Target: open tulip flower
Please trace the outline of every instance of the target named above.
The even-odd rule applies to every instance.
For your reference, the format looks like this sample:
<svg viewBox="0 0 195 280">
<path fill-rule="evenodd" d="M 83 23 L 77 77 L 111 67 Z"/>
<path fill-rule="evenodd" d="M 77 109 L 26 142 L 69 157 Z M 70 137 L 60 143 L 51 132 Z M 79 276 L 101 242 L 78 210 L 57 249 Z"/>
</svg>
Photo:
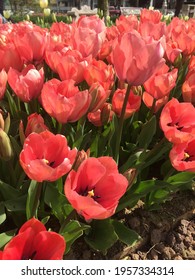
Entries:
<svg viewBox="0 0 195 280">
<path fill-rule="evenodd" d="M 0 260 L 58 260 L 62 259 L 65 251 L 66 245 L 64 238 L 60 235 L 55 232 L 47 231 L 45 227 L 38 219 L 32 218 L 22 225 L 17 235 L 11 239 L 11 241 L 6 244 L 3 251 L 0 251 Z"/>
<path fill-rule="evenodd" d="M 121 174 L 119 174 L 117 166 L 114 160 L 110 157 L 101 157 L 97 158 L 89 158 L 83 161 L 77 171 L 72 170 L 69 174 L 65 182 L 64 189 L 65 194 L 67 198 L 71 204 L 77 211 L 81 215 L 87 220 L 96 219 L 104 219 L 109 217 L 114 214 L 120 198 L 122 197 L 126 190 L 128 185 L 127 179 Z"/>
<path fill-rule="evenodd" d="M 72 150 L 68 147 L 66 137 L 60 134 L 55 135 L 48 131 L 46 131 L 39 133 L 31 133 L 25 140 L 22 152 L 20 154 L 20 163 L 28 177 L 38 182 L 47 181 L 54 181 L 58 179 L 70 171 L 76 157 L 77 152 L 76 148 L 72 149 Z"/>
</svg>

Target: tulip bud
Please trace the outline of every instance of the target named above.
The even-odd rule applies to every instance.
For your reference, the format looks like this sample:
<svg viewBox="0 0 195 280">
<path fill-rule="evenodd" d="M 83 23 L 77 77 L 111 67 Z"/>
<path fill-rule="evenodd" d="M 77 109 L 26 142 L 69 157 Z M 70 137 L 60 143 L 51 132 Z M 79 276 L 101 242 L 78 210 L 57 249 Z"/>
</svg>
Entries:
<svg viewBox="0 0 195 280">
<path fill-rule="evenodd" d="M 111 121 L 113 115 L 113 111 L 111 109 L 111 104 L 107 103 L 105 103 L 102 108 L 101 111 L 101 115 L 100 117 L 102 125 L 106 125 L 109 121 Z"/>
<path fill-rule="evenodd" d="M 56 13 L 52 13 L 52 20 L 53 22 L 57 22 Z"/>
<path fill-rule="evenodd" d="M 48 4 L 48 0 L 40 0 L 39 4 L 40 2 L 40 6 L 42 9 L 47 8 Z"/>
<path fill-rule="evenodd" d="M 84 150 L 78 151 L 74 166 L 73 170 L 74 169 L 76 171 L 77 171 L 82 162 L 90 156 L 90 151 L 89 149 L 85 152 Z"/>
<path fill-rule="evenodd" d="M 4 130 L 7 134 L 9 132 L 10 124 L 10 114 L 8 112 L 1 110 L 0 111 L 0 129 Z"/>
<path fill-rule="evenodd" d="M 128 188 L 130 188 L 133 184 L 137 175 L 137 170 L 135 168 L 131 168 L 129 169 L 126 171 L 124 171 L 126 172 L 122 175 L 125 176 L 128 181 L 129 185 L 128 183 Z"/>
<path fill-rule="evenodd" d="M 11 16 L 11 10 L 4 10 L 3 12 L 3 16 L 7 19 L 9 19 Z"/>
<path fill-rule="evenodd" d="M 6 160 L 10 160 L 13 155 L 13 151 L 12 149 L 11 142 L 7 134 L 1 129 L 0 130 L 0 158 L 3 158 L 1 159 L 8 161 Z"/>
<path fill-rule="evenodd" d="M 51 12 L 52 11 L 48 8 L 46 8 L 43 10 L 44 16 L 48 17 L 46 16 L 50 16 Z"/>
<path fill-rule="evenodd" d="M 23 147 L 24 142 L 26 138 L 24 131 L 24 126 L 22 121 L 21 119 L 19 126 L 19 133 L 20 141 Z"/>
</svg>

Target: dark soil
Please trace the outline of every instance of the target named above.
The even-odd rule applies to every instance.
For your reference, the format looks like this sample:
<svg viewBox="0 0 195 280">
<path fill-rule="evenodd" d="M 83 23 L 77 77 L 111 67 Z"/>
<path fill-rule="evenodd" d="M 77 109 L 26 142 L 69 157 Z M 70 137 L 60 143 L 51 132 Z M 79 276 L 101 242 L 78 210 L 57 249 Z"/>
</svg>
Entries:
<svg viewBox="0 0 195 280">
<path fill-rule="evenodd" d="M 141 240 L 135 246 L 131 247 L 119 242 L 115 243 L 108 251 L 106 256 L 99 252 L 95 252 L 84 242 L 82 238 L 79 239 L 75 242 L 70 251 L 65 257 L 65 259 L 90 260 L 106 259 L 113 260 L 127 259 L 138 260 L 195 260 L 195 192 L 192 191 L 186 192 L 177 193 L 173 199 L 162 204 L 159 210 L 151 211 L 145 209 L 142 200 L 137 204 L 135 208 L 130 211 L 126 209 L 123 213 L 120 213 L 119 218 L 121 220 L 130 228 L 136 231 L 141 236 Z"/>
</svg>

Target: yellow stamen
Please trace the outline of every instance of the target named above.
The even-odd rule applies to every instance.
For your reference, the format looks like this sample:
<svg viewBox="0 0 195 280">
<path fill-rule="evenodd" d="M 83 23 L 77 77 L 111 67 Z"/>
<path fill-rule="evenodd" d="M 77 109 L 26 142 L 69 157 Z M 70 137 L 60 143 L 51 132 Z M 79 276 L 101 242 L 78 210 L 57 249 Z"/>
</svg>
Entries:
<svg viewBox="0 0 195 280">
<path fill-rule="evenodd" d="M 94 197 L 95 193 L 94 195 L 94 190 L 90 190 L 92 191 L 88 191 L 88 196 L 90 197 Z"/>
<path fill-rule="evenodd" d="M 185 160 L 191 156 L 189 154 L 185 152 L 184 155 L 184 160 Z"/>
<path fill-rule="evenodd" d="M 49 161 L 45 159 L 43 159 L 43 161 L 44 163 L 49 164 Z"/>
</svg>

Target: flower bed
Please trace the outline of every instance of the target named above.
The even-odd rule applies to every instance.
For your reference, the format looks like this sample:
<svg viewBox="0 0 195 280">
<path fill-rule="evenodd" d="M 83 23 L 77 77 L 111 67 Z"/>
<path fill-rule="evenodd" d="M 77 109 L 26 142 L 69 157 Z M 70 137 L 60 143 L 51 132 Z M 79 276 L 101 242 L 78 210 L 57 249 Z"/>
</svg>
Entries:
<svg viewBox="0 0 195 280">
<path fill-rule="evenodd" d="M 0 24 L 0 82 L 0 140 L 0 259 L 63 259 L 63 255 L 71 251 L 71 246 L 81 235 L 92 249 L 106 253 L 109 248 L 118 241 L 131 246 L 141 239 L 139 234 L 119 220 L 120 213 L 126 209 L 131 209 L 141 200 L 148 209 L 155 209 L 179 191 L 193 189 L 195 174 L 195 94 L 194 59 L 195 47 L 194 19 L 184 20 L 177 18 L 168 23 L 159 11 L 143 9 L 139 19 L 135 16 L 120 16 L 113 25 L 107 27 L 98 16 L 80 17 L 78 21 L 72 23 L 56 22 L 46 27 L 26 22 Z"/>
</svg>

